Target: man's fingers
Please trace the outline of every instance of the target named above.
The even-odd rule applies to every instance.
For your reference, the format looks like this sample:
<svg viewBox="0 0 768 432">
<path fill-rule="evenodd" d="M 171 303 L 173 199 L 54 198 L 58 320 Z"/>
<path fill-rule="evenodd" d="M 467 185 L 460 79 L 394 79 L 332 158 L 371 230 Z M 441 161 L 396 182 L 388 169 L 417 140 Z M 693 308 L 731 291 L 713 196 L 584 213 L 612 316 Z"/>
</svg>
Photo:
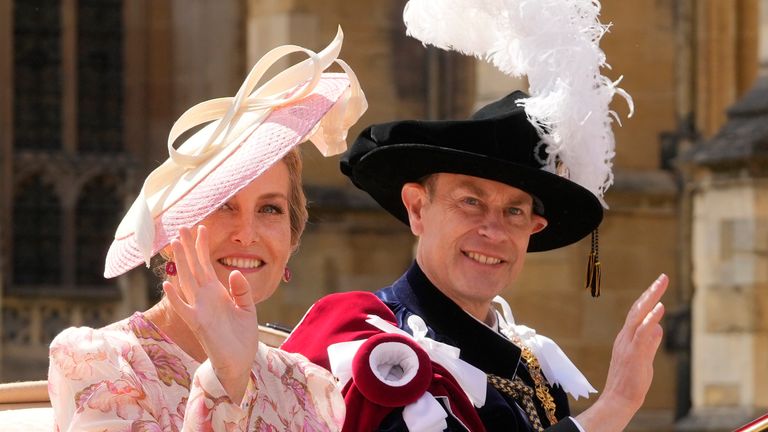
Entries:
<svg viewBox="0 0 768 432">
<path fill-rule="evenodd" d="M 250 285 L 244 276 L 240 271 L 232 271 L 229 276 L 229 288 L 232 299 L 236 305 L 238 307 L 245 310 L 251 311 L 255 310 L 255 306 Z"/>
<path fill-rule="evenodd" d="M 625 327 L 630 327 L 631 330 L 634 330 L 659 302 L 666 290 L 669 282 L 668 278 L 665 274 L 661 274 L 651 285 L 635 302 L 632 306 L 627 316 L 625 323 Z"/>
<path fill-rule="evenodd" d="M 642 325 L 660 324 L 659 323 L 665 312 L 665 308 L 662 302 L 658 302 L 651 311 L 646 316 L 643 320 Z"/>
<path fill-rule="evenodd" d="M 650 353 L 655 353 L 660 345 L 663 334 L 663 330 L 660 323 L 665 311 L 665 306 L 661 303 L 657 303 L 651 311 L 647 314 L 638 327 L 633 338 L 633 343 L 644 347 L 650 351 Z"/>
</svg>

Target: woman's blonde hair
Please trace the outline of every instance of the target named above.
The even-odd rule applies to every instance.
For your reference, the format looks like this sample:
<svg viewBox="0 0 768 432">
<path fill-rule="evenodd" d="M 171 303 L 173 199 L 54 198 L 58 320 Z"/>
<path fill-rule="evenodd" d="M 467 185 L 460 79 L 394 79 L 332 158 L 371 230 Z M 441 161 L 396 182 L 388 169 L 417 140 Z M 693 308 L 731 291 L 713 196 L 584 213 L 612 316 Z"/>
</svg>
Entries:
<svg viewBox="0 0 768 432">
<path fill-rule="evenodd" d="M 305 228 L 308 219 L 307 202 L 302 183 L 302 162 L 300 150 L 296 146 L 283 157 L 282 161 L 286 164 L 289 174 L 289 194 L 288 199 L 291 235 L 291 244 L 294 251 L 296 250 L 299 244 L 300 238 Z"/>
</svg>

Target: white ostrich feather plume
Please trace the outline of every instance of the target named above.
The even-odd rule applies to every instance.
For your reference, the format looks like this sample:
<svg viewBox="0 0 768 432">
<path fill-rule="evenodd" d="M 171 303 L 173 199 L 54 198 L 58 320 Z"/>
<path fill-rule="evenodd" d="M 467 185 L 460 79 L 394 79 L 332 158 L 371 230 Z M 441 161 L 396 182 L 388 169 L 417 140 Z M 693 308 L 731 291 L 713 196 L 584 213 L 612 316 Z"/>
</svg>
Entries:
<svg viewBox="0 0 768 432">
<path fill-rule="evenodd" d="M 632 97 L 618 86 L 620 79 L 613 81 L 601 74 L 601 67 L 610 68 L 598 43 L 609 27 L 599 22 L 600 2 L 596 0 L 409 0 L 405 7 L 404 18 L 408 34 L 430 45 L 471 55 L 491 62 L 504 73 L 511 76 L 528 76 L 530 97 L 519 101 L 538 130 L 546 149 L 545 169 L 566 176 L 592 192 L 606 206 L 603 195 L 613 182 L 612 161 L 615 154 L 615 140 L 611 127 L 614 120 L 620 124 L 619 116 L 608 107 L 616 93 L 627 101 L 630 118 L 634 110 Z"/>
</svg>

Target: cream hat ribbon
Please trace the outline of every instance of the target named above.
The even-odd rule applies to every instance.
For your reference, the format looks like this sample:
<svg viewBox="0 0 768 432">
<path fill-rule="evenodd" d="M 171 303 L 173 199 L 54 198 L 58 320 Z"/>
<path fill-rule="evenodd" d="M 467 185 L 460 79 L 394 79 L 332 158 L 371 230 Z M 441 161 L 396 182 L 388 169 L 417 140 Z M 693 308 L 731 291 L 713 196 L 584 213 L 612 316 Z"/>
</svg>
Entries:
<svg viewBox="0 0 768 432">
<path fill-rule="evenodd" d="M 117 229 L 116 239 L 135 234 L 137 244 L 147 265 L 154 254 L 155 227 L 154 219 L 197 184 L 191 180 L 195 175 L 212 171 L 218 163 L 237 149 L 274 109 L 303 99 L 313 91 L 321 80 L 322 72 L 334 63 L 339 64 L 349 79 L 350 86 L 308 136 L 324 156 L 341 153 L 346 149 L 346 133 L 367 108 L 367 103 L 355 74 L 347 64 L 338 58 L 343 39 L 343 33 L 340 27 L 334 40 L 319 53 L 294 45 L 280 46 L 268 52 L 254 66 L 234 97 L 217 98 L 197 104 L 182 114 L 172 127 L 168 139 L 169 158 L 146 178 L 140 194 Z M 279 73 L 260 87 L 256 87 L 268 69 L 283 57 L 296 52 L 304 52 L 309 58 Z M 186 131 L 212 121 L 176 149 L 172 145 Z"/>
</svg>

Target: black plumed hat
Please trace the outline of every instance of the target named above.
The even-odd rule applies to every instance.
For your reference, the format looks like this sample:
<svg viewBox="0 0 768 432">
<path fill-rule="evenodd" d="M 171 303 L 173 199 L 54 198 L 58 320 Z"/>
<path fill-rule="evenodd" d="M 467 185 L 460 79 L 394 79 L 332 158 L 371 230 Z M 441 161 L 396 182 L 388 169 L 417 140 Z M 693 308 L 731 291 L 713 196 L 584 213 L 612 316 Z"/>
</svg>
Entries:
<svg viewBox="0 0 768 432">
<path fill-rule="evenodd" d="M 449 173 L 462 174 L 497 181 L 525 191 L 535 197 L 542 206 L 536 211 L 548 220 L 547 228 L 531 236 L 528 251 L 545 251 L 568 245 L 581 239 L 594 230 L 602 220 L 603 208 L 596 196 L 575 182 L 543 169 L 546 156 L 540 137 L 517 100 L 528 96 L 524 92 L 517 91 L 480 109 L 469 120 L 431 121 L 406 120 L 372 125 L 364 130 L 341 160 L 341 171 L 350 178 L 355 185 L 369 194 L 384 208 L 404 223 L 409 224 L 407 212 L 401 199 L 401 189 L 405 183 L 418 181 L 428 175 L 436 173 Z"/>
</svg>

